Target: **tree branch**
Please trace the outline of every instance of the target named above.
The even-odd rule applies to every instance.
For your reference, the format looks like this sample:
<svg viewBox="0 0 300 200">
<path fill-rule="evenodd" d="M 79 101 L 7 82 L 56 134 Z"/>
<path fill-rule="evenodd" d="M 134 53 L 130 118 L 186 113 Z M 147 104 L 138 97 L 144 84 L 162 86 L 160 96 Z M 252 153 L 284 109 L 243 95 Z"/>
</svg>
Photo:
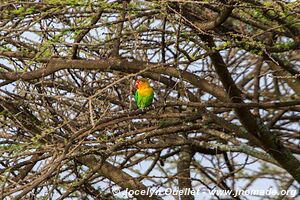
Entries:
<svg viewBox="0 0 300 200">
<path fill-rule="evenodd" d="M 248 108 L 240 108 L 238 109 L 234 109 L 237 116 L 244 127 L 245 127 L 249 134 L 253 135 L 260 140 L 263 147 L 266 152 L 267 152 L 285 169 L 300 183 L 300 162 L 297 158 L 293 156 L 289 149 L 285 148 L 284 146 L 278 137 L 279 137 L 270 132 L 268 128 L 252 115 Z M 241 91 L 237 87 L 231 77 L 226 65 L 223 60 L 221 56 L 218 52 L 213 53 L 210 57 L 217 73 L 222 83 L 230 98 L 231 102 L 236 103 L 244 103 L 241 96 Z M 202 35 L 200 38 L 208 44 L 209 48 L 216 47 L 211 37 Z"/>
<path fill-rule="evenodd" d="M 130 61 L 120 58 L 112 57 L 110 58 L 94 60 L 73 60 L 57 58 L 53 58 L 49 60 L 46 66 L 30 72 L 0 72 L 0 79 L 14 81 L 18 80 L 27 81 L 45 77 L 54 73 L 60 70 L 67 69 L 97 70 L 106 71 L 115 70 L 130 73 L 138 72 L 145 69 L 145 68 L 149 68 L 148 72 L 153 72 L 155 73 L 169 75 L 178 78 L 182 77 L 185 80 L 189 82 L 202 90 L 207 92 L 211 94 L 217 98 L 223 101 L 228 101 L 226 94 L 222 88 L 207 81 L 189 72 L 177 69 L 167 65 L 163 65 L 154 63 L 149 63 L 136 60 Z"/>
<path fill-rule="evenodd" d="M 102 165 L 99 169 L 98 166 L 101 162 L 94 156 L 90 155 L 86 156 L 83 156 L 76 159 L 82 164 L 87 166 L 92 169 L 96 169 L 97 173 L 98 173 L 102 176 L 103 176 L 112 181 L 118 185 L 123 189 L 135 190 L 143 191 L 141 190 L 147 191 L 147 187 L 141 183 L 135 178 L 124 172 L 122 170 L 106 161 L 102 161 Z M 146 199 L 147 200 L 156 200 L 161 199 L 161 198 L 154 195 L 152 197 L 145 195 L 136 195 L 135 197 L 138 199 L 142 200 Z"/>
</svg>

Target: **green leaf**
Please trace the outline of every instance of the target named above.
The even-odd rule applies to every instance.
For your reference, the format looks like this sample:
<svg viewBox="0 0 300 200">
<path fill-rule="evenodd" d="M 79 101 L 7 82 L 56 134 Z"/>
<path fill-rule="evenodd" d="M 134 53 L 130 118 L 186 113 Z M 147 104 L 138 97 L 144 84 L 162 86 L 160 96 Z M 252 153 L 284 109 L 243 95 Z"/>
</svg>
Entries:
<svg viewBox="0 0 300 200">
<path fill-rule="evenodd" d="M 17 9 L 12 11 L 11 13 L 17 15 L 24 14 L 25 12 L 25 8 L 23 7 L 21 7 Z"/>
</svg>

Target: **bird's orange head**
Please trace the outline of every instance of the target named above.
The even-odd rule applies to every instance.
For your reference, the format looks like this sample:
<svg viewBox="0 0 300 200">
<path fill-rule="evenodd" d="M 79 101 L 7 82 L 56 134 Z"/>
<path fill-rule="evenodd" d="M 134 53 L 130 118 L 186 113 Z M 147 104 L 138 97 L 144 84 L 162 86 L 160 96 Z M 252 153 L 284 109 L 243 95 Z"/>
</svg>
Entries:
<svg viewBox="0 0 300 200">
<path fill-rule="evenodd" d="M 150 86 L 148 80 L 143 78 L 140 79 L 135 82 L 135 85 L 136 89 L 140 89 L 145 88 Z"/>
</svg>

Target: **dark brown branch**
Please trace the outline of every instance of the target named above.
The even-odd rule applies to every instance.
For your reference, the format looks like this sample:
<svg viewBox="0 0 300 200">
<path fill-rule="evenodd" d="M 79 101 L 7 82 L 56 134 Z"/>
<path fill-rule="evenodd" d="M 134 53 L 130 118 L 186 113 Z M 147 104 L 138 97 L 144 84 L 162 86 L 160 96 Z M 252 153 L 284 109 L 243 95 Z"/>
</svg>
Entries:
<svg viewBox="0 0 300 200">
<path fill-rule="evenodd" d="M 113 45 L 113 48 L 111 52 L 111 56 L 119 56 L 119 52 L 121 41 L 122 33 L 124 25 L 124 24 L 126 17 L 126 11 L 125 11 L 128 5 L 129 0 L 125 1 L 122 1 L 122 5 L 123 9 L 120 15 L 119 20 L 121 21 L 118 25 L 117 29 L 116 30 L 117 33 L 115 41 Z"/>
<path fill-rule="evenodd" d="M 289 101 L 283 102 L 277 101 L 279 102 L 270 102 L 250 103 L 226 103 L 206 102 L 202 102 L 204 103 L 198 102 L 168 102 L 167 101 L 166 106 L 176 106 L 180 105 L 184 106 L 195 107 L 203 108 L 207 107 L 226 108 L 257 108 L 266 109 L 273 108 L 288 107 L 299 106 L 300 104 L 300 100 L 295 100 L 293 101 Z"/>
<path fill-rule="evenodd" d="M 177 173 L 179 189 L 184 191 L 184 190 L 188 191 L 186 190 L 192 189 L 191 179 L 190 172 L 190 165 L 192 157 L 192 152 L 189 146 L 183 146 L 181 149 L 179 161 L 177 167 L 178 172 Z M 181 195 L 181 199 L 184 200 L 192 200 L 194 199 L 193 195 L 189 194 L 183 195 Z"/>
<path fill-rule="evenodd" d="M 215 19 L 212 20 L 207 22 L 202 22 L 202 18 L 199 18 L 199 14 L 203 11 L 197 5 L 197 4 L 190 3 L 184 4 L 176 3 L 172 3 L 171 2 L 170 7 L 176 10 L 178 14 L 182 14 L 186 20 L 187 20 L 192 23 L 193 23 L 194 26 L 203 31 L 206 31 L 214 29 L 226 21 L 226 20 L 230 15 L 231 14 L 234 7 L 226 5 L 221 6 L 222 8 L 220 12 Z"/>
<path fill-rule="evenodd" d="M 270 132 L 268 128 L 252 115 L 248 108 L 240 108 L 234 110 L 243 126 L 245 127 L 249 134 L 253 135 L 260 140 L 262 145 L 266 152 L 267 152 L 285 169 L 300 183 L 300 162 L 297 158 L 293 156 L 289 149 L 285 148 L 284 146 L 278 137 Z M 222 83 L 230 98 L 231 102 L 236 103 L 243 103 L 243 100 L 241 96 L 241 91 L 237 87 L 234 82 L 220 54 L 217 52 L 210 56 L 210 57 L 218 75 Z M 208 36 L 200 36 L 208 45 L 211 48 L 215 47 L 215 45 L 212 38 Z"/>
<path fill-rule="evenodd" d="M 101 10 L 100 8 L 92 19 L 88 27 L 93 27 L 99 20 L 100 19 L 103 12 L 102 7 Z M 92 28 L 88 28 L 83 30 L 78 34 L 75 40 L 75 43 L 79 43 L 90 30 Z M 76 59 L 77 58 L 78 48 L 78 44 L 74 44 L 72 48 L 73 51 L 72 55 L 72 59 Z"/>
</svg>

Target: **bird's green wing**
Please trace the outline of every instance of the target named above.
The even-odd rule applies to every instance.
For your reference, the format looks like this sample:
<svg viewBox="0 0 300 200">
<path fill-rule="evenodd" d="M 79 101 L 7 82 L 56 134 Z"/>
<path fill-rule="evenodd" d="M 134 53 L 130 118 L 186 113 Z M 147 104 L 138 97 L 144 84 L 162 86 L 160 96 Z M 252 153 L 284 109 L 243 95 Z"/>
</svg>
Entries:
<svg viewBox="0 0 300 200">
<path fill-rule="evenodd" d="M 138 91 L 136 91 L 135 96 L 136 103 L 138 108 L 140 108 L 141 105 L 140 104 L 141 98 L 139 96 Z"/>
<path fill-rule="evenodd" d="M 153 91 L 151 95 L 142 97 L 141 102 L 141 107 L 144 108 L 150 106 L 153 101 L 154 97 L 154 93 Z"/>
</svg>

